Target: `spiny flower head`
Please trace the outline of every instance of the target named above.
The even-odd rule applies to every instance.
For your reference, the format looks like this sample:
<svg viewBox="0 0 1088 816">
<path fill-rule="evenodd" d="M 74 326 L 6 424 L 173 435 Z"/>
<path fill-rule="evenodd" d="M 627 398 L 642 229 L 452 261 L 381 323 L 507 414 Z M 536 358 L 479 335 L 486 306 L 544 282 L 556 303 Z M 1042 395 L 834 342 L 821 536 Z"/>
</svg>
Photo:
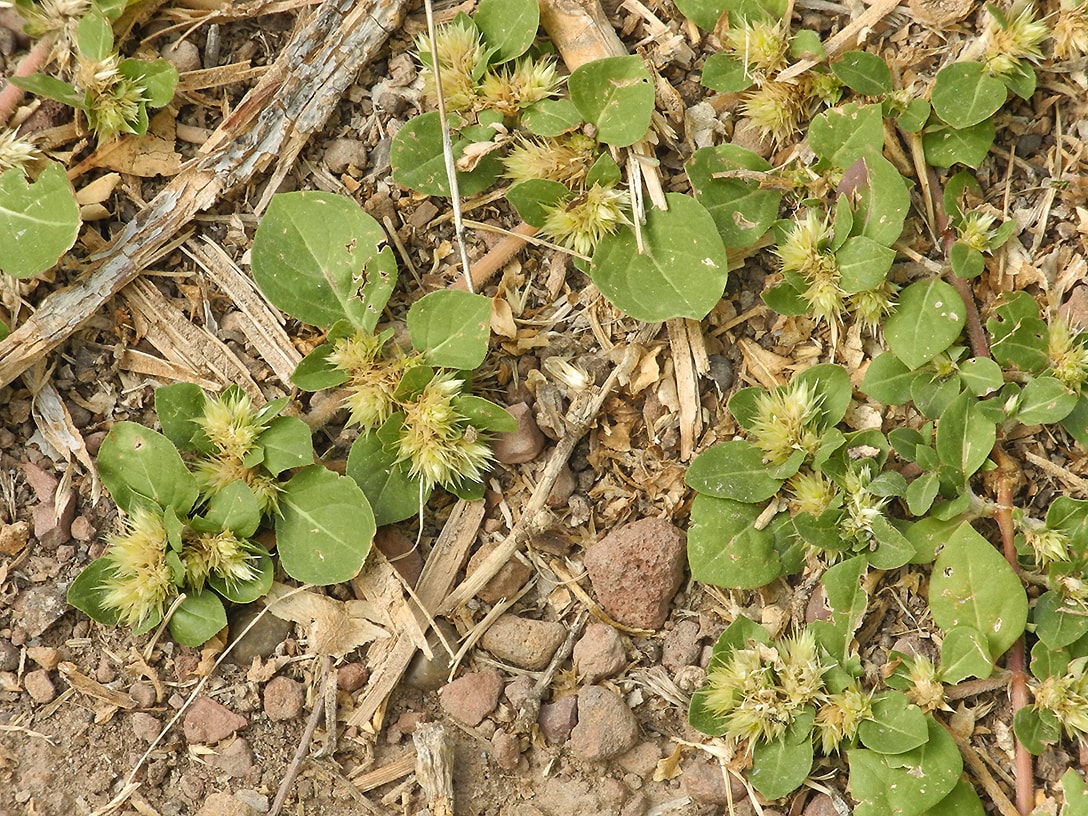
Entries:
<svg viewBox="0 0 1088 816">
<path fill-rule="evenodd" d="M 1018 2 L 1007 15 L 995 14 L 991 8 L 989 24 L 983 34 L 985 45 L 983 63 L 992 75 L 1000 77 L 1010 76 L 1019 70 L 1022 59 L 1037 63 L 1043 56 L 1040 45 L 1051 36 L 1045 21 L 1035 19 L 1035 10 L 1031 2 Z"/>
<path fill-rule="evenodd" d="M 782 22 L 763 19 L 758 21 L 750 22 L 746 20 L 735 26 L 731 26 L 725 35 L 727 48 L 734 58 L 744 63 L 746 71 L 769 73 L 778 71 L 785 67 L 788 50 L 788 30 Z"/>
<path fill-rule="evenodd" d="M 811 100 L 818 100 L 824 104 L 829 106 L 838 104 L 842 96 L 843 90 L 842 82 L 833 73 L 818 71 L 809 71 L 803 77 L 805 84 L 805 96 Z"/>
<path fill-rule="evenodd" d="M 399 442 L 399 460 L 409 462 L 410 473 L 423 481 L 428 489 L 436 484 L 454 484 L 481 480 L 493 456 L 491 449 L 484 442 L 479 433 L 454 407 L 453 400 L 461 391 L 464 382 L 448 372 L 436 374 L 415 400 L 403 406 L 404 417 Z"/>
<path fill-rule="evenodd" d="M 889 281 L 885 281 L 880 287 L 855 293 L 849 296 L 845 302 L 865 331 L 872 335 L 876 334 L 878 329 L 884 324 L 885 319 L 895 305 L 894 296 L 896 289 L 895 285 Z"/>
<path fill-rule="evenodd" d="M 1037 529 L 1023 529 L 1024 541 L 1031 549 L 1039 566 L 1046 566 L 1052 563 L 1067 561 L 1071 554 L 1071 542 L 1068 536 L 1060 531 L 1043 528 Z"/>
<path fill-rule="evenodd" d="M 17 135 L 16 131 L 9 129 L 1 129 L 0 134 L 0 173 L 16 167 L 24 168 L 28 164 L 39 158 L 40 154 L 36 147 L 25 139 Z"/>
<path fill-rule="evenodd" d="M 597 144 L 595 140 L 579 132 L 569 135 L 546 139 L 520 139 L 503 159 L 507 177 L 516 183 L 533 179 L 545 179 L 555 181 L 571 187 L 581 187 L 596 157 Z"/>
<path fill-rule="evenodd" d="M 752 442 L 764 452 L 772 463 L 781 464 L 798 449 L 810 454 L 814 453 L 820 444 L 820 435 L 815 425 L 819 419 L 822 397 L 815 392 L 814 386 L 806 382 L 795 380 L 790 384 L 758 395 L 755 402 L 755 418 L 749 431 Z"/>
<path fill-rule="evenodd" d="M 123 133 L 137 134 L 140 120 L 141 105 L 147 101 L 146 88 L 129 78 L 121 76 L 107 92 L 91 93 L 88 105 L 84 112 L 87 118 L 88 125 L 100 142 L 105 142 Z"/>
<path fill-rule="evenodd" d="M 862 466 L 847 471 L 843 478 L 845 515 L 841 523 L 841 528 L 844 536 L 857 542 L 868 544 L 872 536 L 872 523 L 882 515 L 882 510 L 890 499 L 872 493 L 869 489 L 869 484 L 872 480 L 869 466 Z"/>
<path fill-rule="evenodd" d="M 210 575 L 214 575 L 233 585 L 249 582 L 257 578 L 256 555 L 251 546 L 228 529 L 217 533 L 206 533 L 190 537 L 184 544 L 181 557 L 185 569 L 187 586 L 201 589 Z"/>
<path fill-rule="evenodd" d="M 1052 33 L 1054 44 L 1054 56 L 1060 60 L 1074 59 L 1088 54 L 1088 5 L 1082 0 L 1061 0 Z"/>
<path fill-rule="evenodd" d="M 1050 712 L 1061 722 L 1069 738 L 1088 739 L 1088 675 L 1085 671 L 1087 659 L 1082 657 L 1069 662 L 1065 675 L 1054 675 L 1044 678 L 1034 690 L 1035 699 L 1033 708 Z"/>
<path fill-rule="evenodd" d="M 805 632 L 777 646 L 758 644 L 731 652 L 725 661 L 712 665 L 708 671 L 708 684 L 705 697 L 707 709 L 720 718 L 728 736 L 740 740 L 762 740 L 770 742 L 779 738 L 807 705 L 822 699 L 824 690 L 822 678 L 828 667 L 820 662 L 814 637 Z"/>
<path fill-rule="evenodd" d="M 780 259 L 783 271 L 800 273 L 810 280 L 818 277 L 826 277 L 838 272 L 834 256 L 827 248 L 833 236 L 831 221 L 810 208 L 805 213 L 804 217 L 794 221 L 785 234 L 781 244 L 774 250 Z"/>
<path fill-rule="evenodd" d="M 532 104 L 554 95 L 560 81 L 554 62 L 550 60 L 536 61 L 528 58 L 519 61 L 512 67 L 505 66 L 495 71 L 487 71 L 479 87 L 479 95 L 484 105 L 508 117 L 515 117 L 519 111 Z"/>
<path fill-rule="evenodd" d="M 817 517 L 831 507 L 838 497 L 837 487 L 821 473 L 802 470 L 790 478 L 786 484 L 792 497 L 790 504 L 791 510 L 796 513 L 805 513 Z"/>
<path fill-rule="evenodd" d="M 439 72 L 441 76 L 443 97 L 447 107 L 454 111 L 472 111 L 476 104 L 476 83 L 486 67 L 486 55 L 480 32 L 467 20 L 456 20 L 449 24 L 438 27 L 435 36 L 436 52 Z M 421 34 L 416 40 L 416 49 L 424 68 L 425 92 L 433 101 L 437 102 L 434 66 L 434 57 L 427 34 Z"/>
<path fill-rule="evenodd" d="M 258 438 L 264 429 L 264 425 L 259 419 L 251 399 L 239 389 L 232 387 L 216 398 L 206 401 L 203 415 L 195 420 L 207 438 L 224 458 L 242 461 L 254 448 Z"/>
<path fill-rule="evenodd" d="M 122 622 L 136 628 L 160 614 L 166 599 L 176 592 L 165 556 L 168 544 L 167 534 L 162 516 L 155 512 L 137 506 L 127 521 L 125 532 L 109 537 L 105 557 L 112 563 L 113 575 L 104 582 L 103 606 L 117 611 Z"/>
<path fill-rule="evenodd" d="M 33 39 L 41 39 L 50 34 L 55 34 L 56 38 L 51 55 L 63 72 L 68 69 L 77 35 L 79 24 L 90 7 L 90 0 L 41 0 L 37 3 L 16 5 L 17 10 L 28 20 L 23 30 Z"/>
<path fill-rule="evenodd" d="M 398 356 L 386 356 L 384 350 L 387 340 L 387 335 L 375 336 L 360 332 L 350 337 L 336 341 L 328 359 L 331 364 L 349 375 L 347 394 L 343 403 L 350 411 L 349 424 L 357 424 L 365 430 L 372 430 L 382 425 L 396 410 L 397 403 L 394 395 L 406 370 L 423 362 L 419 357 L 405 358 Z"/>
<path fill-rule="evenodd" d="M 805 113 L 805 96 L 803 88 L 799 85 L 775 81 L 767 81 L 747 96 L 742 105 L 743 112 L 760 131 L 776 145 L 780 145 L 789 140 L 798 130 Z"/>
<path fill-rule="evenodd" d="M 817 711 L 814 726 L 824 755 L 830 755 L 839 751 L 843 742 L 849 742 L 853 740 L 862 721 L 872 718 L 872 705 L 873 691 L 863 691 L 857 679 L 841 692 L 830 694 Z"/>
<path fill-rule="evenodd" d="M 1056 318 L 1051 321 L 1048 331 L 1048 355 L 1051 367 L 1051 374 L 1070 390 L 1079 391 L 1088 381 L 1088 349 L 1074 332 L 1069 322 L 1061 318 Z"/>
<path fill-rule="evenodd" d="M 911 685 L 905 692 L 912 702 L 926 713 L 939 709 L 948 709 L 945 701 L 943 685 L 938 678 L 938 672 L 933 662 L 923 655 L 919 654 L 911 658 L 908 675 Z"/>
<path fill-rule="evenodd" d="M 993 236 L 992 229 L 996 219 L 992 214 L 973 211 L 967 214 L 960 229 L 960 238 L 967 246 L 980 252 L 988 252 L 990 248 L 990 241 Z"/>
<path fill-rule="evenodd" d="M 599 242 L 605 235 L 614 233 L 622 225 L 630 223 L 625 212 L 626 198 L 622 191 L 594 184 L 586 191 L 572 200 L 549 208 L 540 232 L 583 256 L 591 255 Z"/>
</svg>

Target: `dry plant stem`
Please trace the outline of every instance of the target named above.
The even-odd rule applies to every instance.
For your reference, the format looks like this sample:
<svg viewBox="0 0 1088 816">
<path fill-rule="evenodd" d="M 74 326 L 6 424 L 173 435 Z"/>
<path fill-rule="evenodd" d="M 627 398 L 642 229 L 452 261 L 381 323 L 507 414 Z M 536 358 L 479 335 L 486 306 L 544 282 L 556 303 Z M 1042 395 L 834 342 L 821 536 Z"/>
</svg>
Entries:
<svg viewBox="0 0 1088 816">
<path fill-rule="evenodd" d="M 324 711 L 324 706 L 321 701 L 315 700 L 309 717 L 291 762 L 286 770 L 275 798 L 269 811 L 269 816 L 278 816 L 291 789 L 301 769 L 302 763 L 309 751 L 309 747 L 314 733 Z M 330 679 L 331 658 L 327 655 L 321 655 L 321 671 L 322 699 L 326 696 L 325 689 Z"/>
<path fill-rule="evenodd" d="M 45 297 L 36 313 L 0 343 L 0 386 L 9 382 L 64 341 L 141 272 L 145 265 L 198 213 L 214 205 L 225 192 L 242 187 L 276 161 L 283 147 L 297 134 L 318 132 L 360 69 L 370 61 L 401 21 L 407 0 L 326 0 L 297 31 L 278 59 L 202 149 L 201 154 L 137 214 L 105 251 L 91 258 L 79 283 Z"/>
<path fill-rule="evenodd" d="M 14 72 L 14 77 L 22 78 L 30 75 L 40 70 L 49 59 L 55 39 L 55 35 L 48 35 L 36 43 L 32 49 L 23 59 Z M 5 127 L 23 96 L 24 91 L 9 80 L 0 92 L 0 127 Z"/>
<path fill-rule="evenodd" d="M 532 237 L 538 229 L 522 222 L 513 231 L 513 235 L 508 235 L 501 240 L 478 261 L 471 269 L 471 285 L 477 291 L 503 268 L 526 244 L 525 237 Z M 463 278 L 455 282 L 450 288 L 462 290 L 468 289 L 467 281 Z"/>
<path fill-rule="evenodd" d="M 1014 538 L 1015 533 L 1012 512 L 1013 493 L 1018 474 L 1015 463 L 997 444 L 994 450 L 999 468 L 997 505 L 994 515 L 1001 533 L 1004 554 L 1014 571 L 1018 571 L 1017 555 Z M 1022 634 L 1006 654 L 1006 667 L 1010 674 L 1010 698 L 1013 716 L 1029 704 L 1025 652 L 1025 641 Z M 1016 804 L 1021 816 L 1027 816 L 1034 809 L 1034 801 L 1032 756 L 1020 741 L 1015 740 L 1015 751 Z"/>
<path fill-rule="evenodd" d="M 471 575 L 462 582 L 447 598 L 440 612 L 445 613 L 452 611 L 475 595 L 496 574 L 515 552 L 535 534 L 548 527 L 550 514 L 546 509 L 546 501 L 562 468 L 569 459 L 579 441 L 587 433 L 608 396 L 615 388 L 629 377 L 640 357 L 639 347 L 653 337 L 660 328 L 660 323 L 642 326 L 633 342 L 629 343 L 619 364 L 613 369 L 605 383 L 594 391 L 581 394 L 573 400 L 566 419 L 566 430 L 553 452 L 520 517 L 508 535 Z"/>
<path fill-rule="evenodd" d="M 988 769 L 976 750 L 970 743 L 959 736 L 934 713 L 934 718 L 949 734 L 956 743 L 965 762 L 988 795 L 1001 816 L 1023 816 L 1012 803 Z"/>
<path fill-rule="evenodd" d="M 452 745 L 446 734 L 445 727 L 440 723 L 429 723 L 418 726 L 412 737 L 416 753 L 416 775 L 420 785 L 423 790 L 432 816 L 454 816 L 454 798 L 452 773 L 454 760 Z"/>
</svg>

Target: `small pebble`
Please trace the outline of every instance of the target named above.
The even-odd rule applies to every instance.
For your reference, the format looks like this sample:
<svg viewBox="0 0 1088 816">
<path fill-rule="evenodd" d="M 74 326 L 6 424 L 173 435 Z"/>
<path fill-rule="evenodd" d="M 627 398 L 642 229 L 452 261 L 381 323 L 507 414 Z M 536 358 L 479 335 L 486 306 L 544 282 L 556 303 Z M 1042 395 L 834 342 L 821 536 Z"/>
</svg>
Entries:
<svg viewBox="0 0 1088 816">
<path fill-rule="evenodd" d="M 285 640 L 292 630 L 292 624 L 269 613 L 261 615 L 262 607 L 258 604 L 250 604 L 242 607 L 228 617 L 230 635 L 232 641 L 237 641 L 227 659 L 238 665 L 246 667 L 251 665 L 254 657 L 266 658 L 272 655 L 280 644 Z M 260 614 L 259 620 L 253 621 Z"/>
<path fill-rule="evenodd" d="M 578 700 L 576 696 L 570 695 L 553 702 L 542 705 L 538 717 L 538 723 L 540 730 L 548 745 L 554 746 L 563 744 L 569 739 L 572 731 L 578 721 Z"/>
<path fill-rule="evenodd" d="M 491 739 L 491 755 L 496 765 L 505 770 L 512 771 L 517 768 L 521 756 L 519 740 L 517 736 L 509 733 L 502 729 L 497 729 Z"/>
<path fill-rule="evenodd" d="M 517 558 L 510 558 L 488 582 L 477 593 L 477 597 L 486 603 L 494 604 L 502 599 L 511 597 L 519 591 L 532 574 L 531 568 Z M 498 542 L 483 545 L 473 554 L 466 568 L 467 575 L 471 575 L 480 565 L 497 547 Z"/>
<path fill-rule="evenodd" d="M 133 732 L 136 737 L 148 743 L 152 742 L 158 737 L 162 730 L 162 726 L 159 720 L 153 715 L 146 712 L 137 711 L 131 714 L 129 717 Z"/>
<path fill-rule="evenodd" d="M 563 624 L 524 618 L 511 614 L 504 614 L 495 621 L 482 636 L 479 644 L 497 658 L 520 668 L 532 671 L 544 669 L 566 637 L 567 629 Z"/>
<path fill-rule="evenodd" d="M 245 802 L 233 796 L 227 792 L 217 792 L 209 795 L 194 816 L 259 816 L 259 812 Z"/>
<path fill-rule="evenodd" d="M 201 58 L 199 46 L 187 40 L 179 40 L 165 45 L 161 51 L 162 57 L 172 64 L 179 73 L 201 69 Z"/>
<path fill-rule="evenodd" d="M 730 792 L 735 803 L 746 800 L 747 794 L 744 784 L 729 774 L 731 792 L 726 790 L 726 781 L 722 768 L 718 763 L 701 760 L 697 760 L 683 768 L 681 777 L 684 788 L 690 797 L 697 802 L 714 805 L 724 806 L 728 804 Z"/>
<path fill-rule="evenodd" d="M 56 696 L 56 688 L 50 677 L 49 672 L 43 669 L 39 669 L 27 673 L 23 680 L 24 687 L 28 695 L 37 703 L 44 704 L 51 702 Z"/>
<path fill-rule="evenodd" d="M 532 697 L 534 689 L 535 683 L 530 677 L 523 675 L 519 675 L 505 686 L 504 695 L 514 709 L 520 709 L 523 704 Z"/>
<path fill-rule="evenodd" d="M 339 667 L 337 673 L 337 684 L 339 689 L 351 693 L 357 691 L 365 685 L 369 678 L 369 670 L 364 664 L 356 662 L 351 662 Z"/>
<path fill-rule="evenodd" d="M 146 681 L 136 681 L 130 686 L 129 691 L 130 695 L 140 708 L 150 708 L 156 704 L 157 700 L 156 690 L 152 684 Z"/>
<path fill-rule="evenodd" d="M 616 629 L 605 624 L 593 622 L 587 626 L 583 635 L 574 646 L 573 659 L 578 677 L 586 683 L 591 685 L 616 674 L 627 664 L 621 636 Z"/>
<path fill-rule="evenodd" d="M 526 463 L 535 460 L 544 449 L 545 439 L 533 416 L 533 411 L 527 403 L 518 403 L 507 408 L 517 421 L 517 430 L 513 432 L 497 434 L 493 442 L 493 450 L 497 461 L 506 464 Z"/>
<path fill-rule="evenodd" d="M 592 762 L 608 760 L 631 749 L 638 742 L 638 726 L 634 714 L 623 698 L 611 691 L 599 686 L 587 686 L 578 693 L 578 722 L 571 732 L 571 750 L 573 755 L 581 759 Z"/>
<path fill-rule="evenodd" d="M 55 669 L 60 661 L 59 652 L 55 647 L 41 646 L 27 647 L 27 655 L 42 668 L 48 671 Z"/>
<path fill-rule="evenodd" d="M 361 141 L 345 138 L 338 138 L 332 140 L 324 151 L 324 160 L 330 172 L 337 175 L 346 172 L 350 166 L 360 170 L 366 167 L 368 156 L 366 146 Z"/>
<path fill-rule="evenodd" d="M 304 708 L 305 694 L 302 684 L 290 678 L 282 676 L 277 676 L 268 682 L 264 690 L 264 710 L 269 719 L 276 721 L 289 721 L 300 716 Z"/>
<path fill-rule="evenodd" d="M 701 652 L 700 631 L 700 626 L 698 622 L 693 620 L 681 620 L 666 634 L 662 646 L 662 662 L 669 671 L 674 673 L 686 666 L 697 664 Z"/>
<path fill-rule="evenodd" d="M 186 712 L 183 721 L 183 729 L 188 743 L 216 743 L 248 725 L 248 721 L 243 717 L 210 698 L 201 696 L 197 698 Z"/>
<path fill-rule="evenodd" d="M 443 687 L 439 693 L 441 706 L 448 715 L 471 727 L 478 726 L 497 705 L 503 689 L 502 676 L 495 669 L 486 669 L 479 672 L 468 673 Z"/>
<path fill-rule="evenodd" d="M 247 776 L 254 768 L 254 754 L 247 740 L 242 737 L 237 737 L 217 753 L 209 762 L 211 766 L 233 778 L 239 778 Z"/>
<path fill-rule="evenodd" d="M 19 521 L 13 523 L 0 525 L 0 554 L 14 555 L 22 551 L 29 540 L 31 529 L 30 523 L 25 521 Z"/>
<path fill-rule="evenodd" d="M 817 793 L 806 804 L 802 812 L 802 816 L 839 816 L 839 812 L 833 801 L 827 794 L 821 793 Z"/>
<path fill-rule="evenodd" d="M 7 672 L 12 672 L 17 670 L 19 666 L 19 649 L 12 645 L 10 641 L 0 638 L 0 671 Z"/>
<path fill-rule="evenodd" d="M 71 528 L 71 534 L 74 539 L 81 542 L 86 542 L 92 540 L 97 533 L 97 531 L 87 516 L 80 515 L 74 519 Z"/>
</svg>

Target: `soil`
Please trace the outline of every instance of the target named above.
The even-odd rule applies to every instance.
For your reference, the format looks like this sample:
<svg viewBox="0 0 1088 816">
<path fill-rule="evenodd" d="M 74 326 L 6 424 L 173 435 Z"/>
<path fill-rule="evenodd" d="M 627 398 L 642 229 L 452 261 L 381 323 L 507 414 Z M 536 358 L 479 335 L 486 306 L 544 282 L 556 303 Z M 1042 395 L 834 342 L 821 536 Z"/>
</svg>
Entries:
<svg viewBox="0 0 1088 816">
<path fill-rule="evenodd" d="M 171 346 L 124 293 L 113 299 L 48 358 L 2 389 L 0 410 L 0 816 L 115 813 L 172 816 L 268 812 L 305 736 L 312 710 L 323 714 L 323 664 L 307 650 L 306 631 L 265 616 L 241 661 L 215 659 L 243 621 L 201 650 L 94 624 L 64 604 L 65 589 L 118 525 L 117 510 L 74 457 L 54 449 L 33 398 L 43 380 L 52 383 L 92 456 L 112 423 L 126 419 L 154 426 L 153 388 L 185 376 L 217 389 L 232 381 L 208 354 L 230 354 L 269 399 L 292 390 L 238 329 L 237 306 L 205 273 L 188 246 L 216 246 L 245 270 L 265 186 L 349 193 L 398 236 L 403 270 L 388 314 L 397 326 L 411 300 L 459 279 L 449 203 L 411 193 L 392 182 L 388 158 L 391 136 L 421 105 L 412 41 L 426 24 L 417 7 L 346 91 L 321 133 L 310 139 L 282 179 L 265 174 L 199 215 L 174 245 L 143 269 L 144 297 L 170 306 L 223 343 L 215 353 Z M 347 724 L 373 669 L 365 646 L 340 659 L 336 747 L 317 757 L 327 733 L 324 717 L 283 810 L 311 816 L 442 813 L 443 803 L 420 785 L 412 733 L 426 723 L 441 723 L 452 751 L 453 813 L 519 816 L 849 812 L 843 762 L 825 761 L 811 786 L 773 806 L 752 804 L 743 785 L 726 786 L 705 738 L 686 723 L 687 696 L 703 682 L 710 644 L 740 610 L 770 625 L 788 618 L 804 576 L 754 592 L 723 592 L 684 577 L 663 623 L 649 631 L 619 627 L 622 662 L 593 683 L 635 714 L 635 737 L 624 738 L 625 717 L 602 705 L 593 736 L 562 725 L 517 722 L 526 687 L 544 676 L 543 704 L 556 704 L 590 686 L 568 657 L 542 672 L 512 666 L 476 646 L 453 673 L 498 671 L 504 691 L 477 724 L 459 721 L 438 689 L 447 682 L 442 665 L 416 665 L 366 723 Z M 760 309 L 759 296 L 775 261 L 766 252 L 736 261 L 723 302 L 702 324 L 710 363 L 687 406 L 664 326 L 646 344 L 634 385 L 614 393 L 575 452 L 552 503 L 552 526 L 516 558 L 531 582 L 511 610 L 520 617 L 562 623 L 565 633 L 601 611 L 581 564 L 586 548 L 623 524 L 653 516 L 685 529 L 691 496 L 683 484 L 684 459 L 737 430 L 723 406 L 733 387 L 761 382 L 760 365 L 775 377 L 828 356 L 827 328 Z M 975 286 L 983 302 L 1003 285 L 1049 293 L 1073 317 L 1084 317 L 1084 146 L 1088 131 L 1083 60 L 1042 75 L 1042 88 L 1031 101 L 1010 103 L 1002 117 L 999 142 L 978 173 L 984 200 L 1020 221 L 1025 230 Z M 496 545 L 516 522 L 557 440 L 548 405 L 547 359 L 570 359 L 600 383 L 617 361 L 609 353 L 641 328 L 613 309 L 561 252 L 528 246 L 482 289 L 508 306 L 510 318 L 476 380 L 477 391 L 507 405 L 528 401 L 547 445 L 530 462 L 497 465 L 473 550 Z M 75 187 L 119 172 L 114 191 L 100 201 L 71 256 L 45 280 L 4 281 L 4 309 L 15 326 L 49 294 L 79 279 L 85 259 L 119 233 L 241 101 L 260 73 L 240 69 L 181 90 L 160 125 L 178 155 L 139 175 L 120 158 L 94 169 L 92 142 L 62 133 L 71 116 L 57 105 L 35 105 L 23 128 L 48 133 L 58 157 L 85 168 Z M 701 121 L 715 142 L 733 137 L 737 100 L 698 85 L 702 62 L 716 48 L 664 0 L 604 5 L 609 19 L 632 53 L 650 54 L 670 87 L 672 140 L 662 137 L 658 152 L 666 190 L 688 191 L 682 168 Z M 205 21 L 207 2 L 149 8 L 122 45 L 128 52 L 165 53 L 189 71 L 239 64 L 270 66 L 312 3 L 255 3 L 214 24 Z M 911 1 L 876 25 L 869 47 L 885 55 L 896 69 L 924 79 L 981 26 L 982 8 L 943 18 L 939 6 Z M 920 600 L 891 575 L 867 622 L 861 652 L 875 672 L 891 644 L 906 636 L 926 647 L 937 631 Z M 1003 687 L 972 698 L 954 715 L 974 724 L 976 751 L 1010 797 L 1012 772 L 1009 700 Z M 1088 757 L 1065 742 L 1036 762 L 1034 788 L 1045 813 L 1062 802 L 1055 782 L 1068 766 L 1088 768 Z M 245 724 L 214 743 L 191 737 L 189 699 L 196 692 L 244 718 Z M 857 16 L 863 4 L 797 0 L 794 20 L 827 38 Z M 399 526 L 426 558 L 457 500 L 441 495 L 428 504 L 421 532 L 411 521 Z M 1087 470 L 1084 449 L 1043 436 L 1017 441 L 1077 475 Z M 0 65 L 8 77 L 29 46 L 7 11 L 0 11 Z M 503 595 L 476 596 L 450 617 L 448 631 L 458 638 L 473 630 Z M 352 439 L 335 413 L 317 439 L 323 461 L 341 464 Z M 465 204 L 472 219 L 512 229 L 518 218 L 500 196 Z M 1029 468 L 1022 500 L 1043 508 L 1057 489 L 1052 476 Z M 266 699 L 273 676 L 298 681 L 302 701 Z M 479 229 L 467 235 L 473 261 L 495 246 L 497 235 Z M 287 323 L 293 344 L 304 353 L 321 339 L 309 328 Z M 855 370 L 865 355 L 856 334 L 838 352 Z M 597 738 L 619 740 L 622 750 L 595 757 Z M 437 7 L 440 20 L 473 8 L 470 2 Z M 650 22 L 647 13 L 674 35 L 671 53 Z M 917 252 L 933 250 L 915 220 Z M 326 590 L 340 600 L 353 597 L 349 586 Z M 322 410 L 300 397 L 303 414 Z"/>
</svg>

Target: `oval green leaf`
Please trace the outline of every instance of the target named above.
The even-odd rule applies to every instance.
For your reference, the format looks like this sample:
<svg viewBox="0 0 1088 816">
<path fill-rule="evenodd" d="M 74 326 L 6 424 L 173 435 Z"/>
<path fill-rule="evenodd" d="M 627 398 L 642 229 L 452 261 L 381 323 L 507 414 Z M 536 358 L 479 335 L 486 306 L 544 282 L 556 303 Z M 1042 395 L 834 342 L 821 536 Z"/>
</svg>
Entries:
<svg viewBox="0 0 1088 816">
<path fill-rule="evenodd" d="M 574 70 L 568 80 L 570 98 L 586 121 L 596 126 L 598 140 L 615 147 L 626 147 L 641 139 L 647 132 L 654 106 L 655 93 L 652 80 L 640 56 L 605 57 L 583 65 Z"/>
<path fill-rule="evenodd" d="M 252 250 L 252 270 L 256 282 L 266 297 L 277 307 L 304 322 L 328 328 L 343 318 L 364 331 L 373 331 L 396 281 L 396 261 L 381 227 L 350 198 L 322 192 L 305 191 L 274 196 L 255 234 Z"/>
<path fill-rule="evenodd" d="M 784 481 L 772 476 L 761 450 L 751 443 L 741 440 L 732 440 L 718 444 L 698 455 L 688 469 L 685 480 L 688 486 L 702 493 L 718 498 L 750 503 L 762 502 L 777 494 Z"/>
<path fill-rule="evenodd" d="M 962 298 L 952 286 L 937 278 L 915 282 L 901 292 L 898 309 L 888 317 L 884 330 L 885 339 L 893 352 L 909 369 L 914 370 L 928 362 L 951 345 L 959 335 L 966 321 L 966 310 Z"/>
<path fill-rule="evenodd" d="M 196 647 L 204 644 L 227 625 L 226 612 L 220 599 L 212 590 L 205 590 L 187 596 L 175 610 L 169 621 L 168 627 L 172 638 L 181 645 Z"/>
<path fill-rule="evenodd" d="M 479 366 L 486 356 L 490 331 L 491 300 L 485 296 L 457 290 L 442 290 L 428 294 L 412 305 L 407 315 L 407 324 L 414 348 L 422 352 L 430 365 L 471 371 Z"/>
<path fill-rule="evenodd" d="M 52 268 L 75 243 L 81 223 L 78 205 L 64 169 L 60 164 L 50 162 L 34 183 L 29 183 L 20 168 L 13 168 L 0 173 L 0 236 L 0 273 L 22 278 L 38 275 Z"/>
<path fill-rule="evenodd" d="M 945 122 L 958 129 L 974 126 L 987 119 L 1003 105 L 1007 97 L 1007 89 L 1003 83 L 989 74 L 980 62 L 966 61 L 947 65 L 937 73 L 931 93 L 931 103 L 936 114 Z"/>
<path fill-rule="evenodd" d="M 517 58 L 527 51 L 535 39 L 539 22 L 539 8 L 537 0 L 480 0 L 472 19 L 482 34 L 487 45 L 493 52 L 490 60 L 493 65 Z"/>
<path fill-rule="evenodd" d="M 755 589 L 769 584 L 781 574 L 782 570 L 780 559 L 773 546 L 773 537 L 768 529 L 756 530 L 754 524 L 762 509 L 757 505 L 700 494 L 694 498 L 687 541 L 688 560 L 694 580 L 715 586 L 739 589 Z"/>
<path fill-rule="evenodd" d="M 174 445 L 164 436 L 150 429 L 132 422 L 119 422 L 113 426 L 102 443 L 98 459 L 99 472 L 103 483 L 118 506 L 130 516 L 137 504 L 148 503 L 163 508 L 173 508 L 181 517 L 188 513 L 197 499 L 198 491 L 195 479 L 186 467 Z"/>
<path fill-rule="evenodd" d="M 712 218 L 702 206 L 689 196 L 671 193 L 666 195 L 669 210 L 650 209 L 642 233 L 645 252 L 640 255 L 634 231 L 628 227 L 604 237 L 594 253 L 590 270 L 594 281 L 603 294 L 620 309 L 636 319 L 651 322 L 682 316 L 698 320 L 707 315 L 721 299 L 727 279 L 727 265 L 725 249 Z"/>
<path fill-rule="evenodd" d="M 385 448 L 377 432 L 363 434 L 352 444 L 347 461 L 345 472 L 360 487 L 372 507 L 377 527 L 392 524 L 420 514 L 430 494 L 430 490 L 423 488 L 419 479 L 412 477 L 406 462 L 398 462 L 396 454 Z"/>
</svg>

